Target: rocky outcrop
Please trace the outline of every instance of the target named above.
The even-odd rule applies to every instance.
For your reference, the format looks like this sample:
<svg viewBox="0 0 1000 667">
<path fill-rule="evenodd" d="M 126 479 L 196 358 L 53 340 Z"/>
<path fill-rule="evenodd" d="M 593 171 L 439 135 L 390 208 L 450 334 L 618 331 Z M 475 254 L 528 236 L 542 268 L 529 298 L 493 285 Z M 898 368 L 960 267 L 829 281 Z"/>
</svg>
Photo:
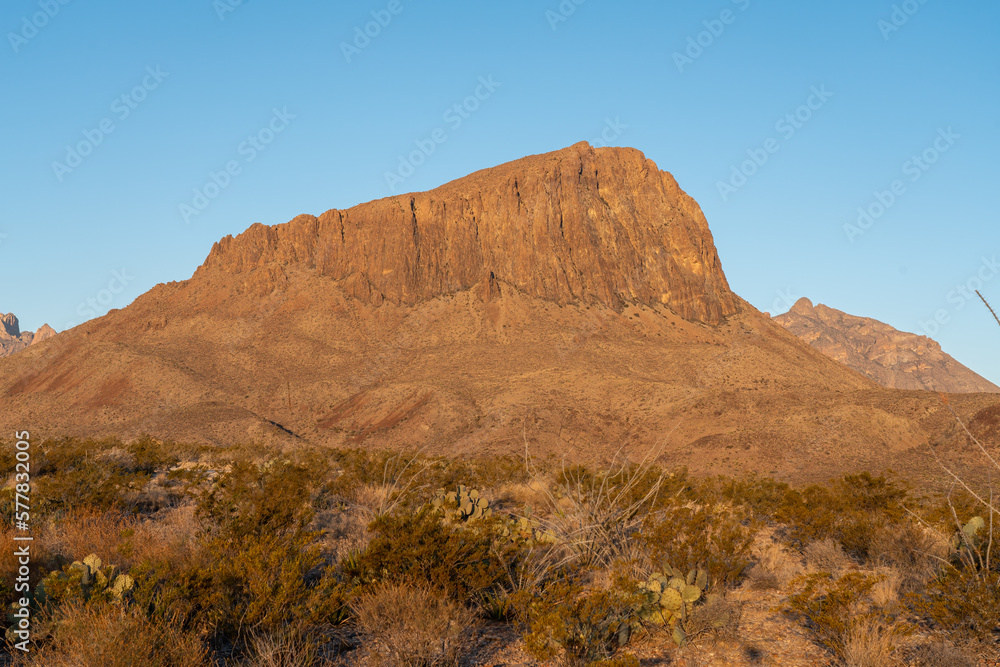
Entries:
<svg viewBox="0 0 1000 667">
<path fill-rule="evenodd" d="M 0 357 L 9 356 L 33 344 L 54 336 L 56 332 L 45 323 L 36 333 L 20 331 L 18 319 L 13 313 L 0 315 Z"/>
<path fill-rule="evenodd" d="M 16 316 L 12 313 L 7 313 L 9 314 L 0 315 L 0 340 L 6 340 L 20 337 L 21 333 L 19 327 L 19 322 Z"/>
<path fill-rule="evenodd" d="M 715 325 L 738 310 L 737 302 L 729 289 L 705 218 L 697 203 L 681 190 L 674 179 L 635 149 L 598 148 L 582 143 L 557 152 L 529 157 L 476 173 L 429 192 L 387 198 L 343 210 L 330 210 L 318 217 L 305 215 L 279 226 L 254 225 L 236 238 L 226 237 L 216 244 L 199 273 L 246 274 L 245 289 L 264 295 L 273 288 L 278 267 L 303 266 L 335 281 L 349 295 L 373 306 L 388 302 L 411 306 L 423 300 L 460 291 L 485 282 L 487 295 L 498 283 L 509 285 L 526 295 L 560 303 L 599 303 L 620 311 L 625 304 L 666 305 L 686 319 Z"/>
<path fill-rule="evenodd" d="M 1000 392 L 1000 388 L 961 364 L 944 352 L 938 343 L 927 337 L 900 331 L 882 322 L 869 318 L 853 316 L 821 304 L 814 307 L 809 299 L 803 298 L 796 302 L 789 312 L 775 317 L 775 321 L 819 351 L 889 388 L 918 389 L 955 393 Z"/>
<path fill-rule="evenodd" d="M 36 344 L 54 336 L 58 333 L 46 323 L 35 332 L 31 342 L 32 345 Z"/>
</svg>

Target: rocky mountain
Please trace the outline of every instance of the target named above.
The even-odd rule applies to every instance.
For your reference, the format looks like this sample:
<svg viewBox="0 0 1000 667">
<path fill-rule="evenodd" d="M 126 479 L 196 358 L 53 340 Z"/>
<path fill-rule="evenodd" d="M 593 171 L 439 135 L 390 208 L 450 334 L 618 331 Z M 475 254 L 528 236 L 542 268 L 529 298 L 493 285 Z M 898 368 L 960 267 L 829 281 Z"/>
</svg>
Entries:
<svg viewBox="0 0 1000 667">
<path fill-rule="evenodd" d="M 272 226 L 256 224 L 240 235 L 219 240 L 190 280 L 159 285 L 129 305 L 0 361 L 0 429 L 29 427 L 44 434 L 154 436 L 211 443 L 258 441 L 346 446 L 409 448 L 450 455 L 507 453 L 587 459 L 655 449 L 667 464 L 686 465 L 696 471 L 775 473 L 789 478 L 824 477 L 839 470 L 927 461 L 914 453 L 955 424 L 937 396 L 922 392 L 891 392 L 806 345 L 730 291 L 704 214 L 673 178 L 633 148 L 593 148 L 585 143 L 481 171 L 428 192 L 401 195 Z M 992 405 L 984 396 L 968 395 L 951 401 L 962 414 Z"/>
<path fill-rule="evenodd" d="M 619 312 L 627 303 L 669 307 L 685 319 L 713 324 L 738 311 L 736 301 L 727 284 L 705 219 L 695 202 L 682 193 L 675 180 L 635 150 L 598 154 L 578 145 L 571 153 L 541 156 L 482 171 L 434 191 L 380 200 L 348 211 L 329 211 L 318 218 L 304 215 L 278 228 L 257 224 L 236 239 L 228 237 L 216 244 L 194 280 L 217 274 L 254 276 L 254 280 L 237 288 L 233 294 L 262 295 L 274 289 L 277 267 L 300 267 L 337 284 L 346 296 L 375 307 L 388 303 L 410 307 L 433 298 L 465 291 L 477 285 L 494 291 L 503 283 L 524 296 L 559 304 L 600 304 Z"/>
<path fill-rule="evenodd" d="M 938 343 L 927 337 L 900 331 L 878 320 L 850 315 L 822 304 L 814 306 L 809 299 L 804 298 L 797 301 L 787 313 L 774 317 L 776 322 L 819 351 L 868 377 L 883 386 L 891 388 L 928 390 L 953 393 L 1000 392 L 1000 388 L 961 364 L 944 352 Z"/>
<path fill-rule="evenodd" d="M 44 324 L 37 332 L 20 332 L 18 319 L 13 313 L 0 315 L 0 357 L 5 357 L 22 350 L 32 344 L 54 336 L 56 332 L 48 324 Z"/>
</svg>

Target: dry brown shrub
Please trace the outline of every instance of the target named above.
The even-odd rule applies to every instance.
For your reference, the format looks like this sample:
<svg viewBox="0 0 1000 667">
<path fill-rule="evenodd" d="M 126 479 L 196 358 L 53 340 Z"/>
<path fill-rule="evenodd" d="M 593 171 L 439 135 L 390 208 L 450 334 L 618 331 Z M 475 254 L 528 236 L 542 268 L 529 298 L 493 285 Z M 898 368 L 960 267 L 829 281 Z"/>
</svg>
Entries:
<svg viewBox="0 0 1000 667">
<path fill-rule="evenodd" d="M 133 536 L 128 545 L 131 550 L 123 549 L 123 555 L 128 563 L 133 564 L 148 561 L 179 564 L 186 561 L 196 549 L 196 535 L 198 528 L 194 505 L 187 505 L 160 512 L 152 518 L 137 525 Z"/>
<path fill-rule="evenodd" d="M 775 573 L 768 571 L 757 565 L 749 572 L 747 580 L 748 584 L 751 589 L 760 591 L 773 590 L 780 590 L 781 584 L 779 579 Z"/>
<path fill-rule="evenodd" d="M 325 510 L 318 512 L 309 529 L 323 532 L 321 547 L 325 552 L 334 556 L 338 561 L 351 554 L 361 553 L 371 541 L 371 535 L 367 529 L 372 517 L 354 507 L 344 509 Z"/>
<path fill-rule="evenodd" d="M 540 484 L 535 485 L 545 496 L 544 513 L 537 517 L 543 529 L 576 554 L 580 564 L 584 566 L 609 567 L 618 562 L 638 561 L 645 554 L 640 544 L 649 536 L 643 535 L 650 529 L 644 524 L 655 521 L 653 512 L 666 488 L 666 475 L 651 464 L 654 457 L 648 456 L 637 464 L 616 456 L 606 467 L 596 472 L 579 465 L 563 466 L 557 475 L 552 490 Z"/>
<path fill-rule="evenodd" d="M 900 573 L 900 592 L 907 593 L 921 589 L 935 576 L 940 565 L 948 554 L 948 541 L 936 532 L 912 522 L 876 531 L 872 541 L 871 557 L 876 563 L 892 567 Z"/>
<path fill-rule="evenodd" d="M 692 640 L 708 636 L 717 638 L 734 640 L 738 638 L 741 619 L 743 611 L 743 603 L 734 601 L 725 596 L 721 596 L 701 605 L 696 607 L 684 625 L 687 636 Z"/>
<path fill-rule="evenodd" d="M 154 665 L 158 667 L 206 667 L 210 665 L 207 651 L 200 638 L 181 632 L 170 623 L 152 621 L 143 616 L 138 610 L 111 605 L 83 605 L 79 603 L 68 603 L 61 606 L 47 625 L 51 634 L 41 646 L 26 656 L 17 656 L 15 665 L 26 667 L 134 667 L 138 665 Z"/>
<path fill-rule="evenodd" d="M 814 569 L 819 571 L 836 572 L 842 571 L 852 564 L 851 560 L 845 553 L 840 543 L 830 537 L 810 543 L 803 551 L 809 565 Z"/>
<path fill-rule="evenodd" d="M 96 508 L 84 507 L 72 511 L 57 521 L 49 522 L 44 526 L 40 540 L 53 555 L 69 560 L 78 560 L 90 554 L 96 554 L 106 562 L 120 563 L 121 558 L 119 548 L 130 536 L 138 522 L 135 518 L 129 517 L 115 511 L 104 511 Z"/>
<path fill-rule="evenodd" d="M 52 555 L 67 560 L 80 560 L 90 554 L 96 554 L 105 561 L 126 569 L 144 561 L 180 563 L 194 550 L 194 538 L 198 529 L 192 505 L 162 511 L 151 518 L 141 520 L 114 512 L 105 512 L 88 508 L 78 510 L 60 520 L 45 527 L 41 542 Z"/>
<path fill-rule="evenodd" d="M 370 642 L 372 658 L 381 664 L 402 667 L 433 667 L 459 664 L 461 658 L 471 646 L 475 621 L 474 615 L 463 606 L 430 589 L 413 585 L 382 584 L 356 600 L 352 607 L 359 627 Z"/>
<path fill-rule="evenodd" d="M 920 645 L 910 652 L 908 659 L 916 667 L 975 667 L 973 660 L 962 650 L 946 643 L 936 642 Z"/>
<path fill-rule="evenodd" d="M 887 628 L 873 619 L 861 619 L 851 624 L 844 639 L 843 658 L 847 667 L 893 667 L 900 664 L 894 656 L 893 640 L 896 635 L 892 628 Z"/>
</svg>

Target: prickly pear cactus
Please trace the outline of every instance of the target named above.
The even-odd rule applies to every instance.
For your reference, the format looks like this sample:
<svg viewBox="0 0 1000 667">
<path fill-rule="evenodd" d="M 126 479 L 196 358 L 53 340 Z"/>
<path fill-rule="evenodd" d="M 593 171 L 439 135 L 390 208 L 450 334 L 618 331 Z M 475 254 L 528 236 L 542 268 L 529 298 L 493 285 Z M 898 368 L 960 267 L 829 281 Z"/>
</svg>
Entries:
<svg viewBox="0 0 1000 667">
<path fill-rule="evenodd" d="M 960 531 L 956 531 L 951 541 L 951 546 L 953 550 L 958 550 L 964 548 L 980 549 L 983 539 L 982 533 L 984 532 L 986 522 L 982 517 L 976 516 L 963 526 Z"/>
<path fill-rule="evenodd" d="M 105 566 L 98 556 L 91 554 L 82 561 L 75 561 L 61 570 L 51 572 L 36 586 L 35 597 L 37 601 L 40 589 L 46 598 L 51 597 L 61 599 L 73 597 L 86 601 L 101 599 L 122 603 L 134 586 L 134 579 L 127 574 L 119 574 L 113 564 Z"/>
<path fill-rule="evenodd" d="M 529 512 L 529 516 L 521 517 L 517 518 L 512 527 L 505 529 L 505 534 L 514 534 L 527 541 L 539 544 L 554 544 L 557 540 L 556 536 L 550 531 L 545 529 L 541 523 L 537 518 L 531 517 Z"/>
<path fill-rule="evenodd" d="M 644 622 L 660 626 L 670 627 L 672 637 L 678 646 L 683 646 L 687 641 L 684 624 L 696 604 L 703 600 L 704 592 L 708 584 L 708 573 L 702 569 L 695 569 L 686 574 L 666 564 L 663 572 L 655 572 L 642 587 L 644 598 L 638 611 L 639 618 Z"/>
<path fill-rule="evenodd" d="M 437 508 L 442 509 L 448 518 L 458 521 L 465 521 L 487 517 L 493 514 L 489 505 L 489 501 L 481 497 L 479 491 L 474 489 L 469 489 L 463 485 L 459 485 L 457 490 L 451 491 L 442 488 L 437 491 L 433 504 Z"/>
</svg>

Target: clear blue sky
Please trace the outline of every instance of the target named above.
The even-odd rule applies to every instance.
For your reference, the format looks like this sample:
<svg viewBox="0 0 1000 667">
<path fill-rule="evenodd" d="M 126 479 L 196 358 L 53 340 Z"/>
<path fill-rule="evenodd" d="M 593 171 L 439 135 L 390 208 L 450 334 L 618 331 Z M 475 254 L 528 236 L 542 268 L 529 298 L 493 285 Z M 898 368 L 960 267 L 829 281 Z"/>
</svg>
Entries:
<svg viewBox="0 0 1000 667">
<path fill-rule="evenodd" d="M 956 290 L 978 287 L 1000 307 L 1000 267 L 982 263 L 1000 253 L 997 207 L 1000 89 L 1000 5 L 988 0 L 896 2 L 890 0 L 654 2 L 564 1 L 537 2 L 380 0 L 357 2 L 194 1 L 6 0 L 0 10 L 0 75 L 4 100 L 0 108 L 0 312 L 15 312 L 27 330 L 48 322 L 58 330 L 127 303 L 157 283 L 189 278 L 216 240 L 258 221 L 272 224 L 401 192 L 428 189 L 477 169 L 604 136 L 643 151 L 702 203 L 733 289 L 761 310 L 784 310 L 799 296 L 936 337 L 953 356 L 1000 384 L 999 329 L 985 310 Z M 391 190 L 385 173 L 400 173 L 400 159 L 435 137 L 434 152 Z M 878 214 L 857 226 L 859 206 Z"/>
</svg>

